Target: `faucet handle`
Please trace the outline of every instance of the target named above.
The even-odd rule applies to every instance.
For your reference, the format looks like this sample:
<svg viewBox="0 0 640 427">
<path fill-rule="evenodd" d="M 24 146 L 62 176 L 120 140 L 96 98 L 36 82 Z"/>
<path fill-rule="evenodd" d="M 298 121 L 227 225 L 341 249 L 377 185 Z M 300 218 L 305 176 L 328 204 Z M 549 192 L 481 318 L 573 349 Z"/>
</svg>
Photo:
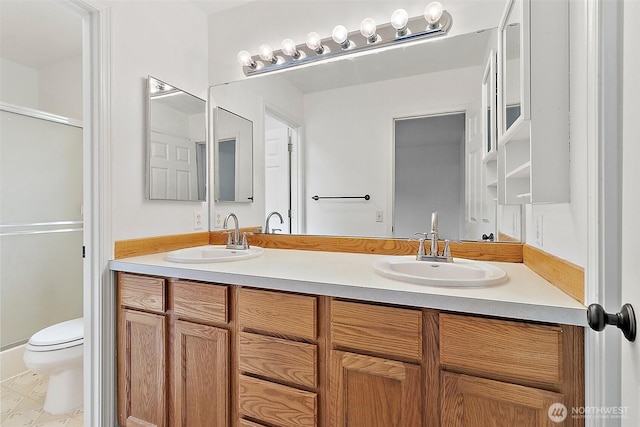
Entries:
<svg viewBox="0 0 640 427">
<path fill-rule="evenodd" d="M 253 233 L 251 232 L 243 232 L 242 237 L 242 248 L 247 249 L 251 248 L 248 242 L 247 235 L 253 235 Z"/>
<path fill-rule="evenodd" d="M 225 232 L 226 235 L 227 233 L 227 246 L 230 246 L 234 244 L 232 234 L 234 232 L 230 231 Z"/>
<path fill-rule="evenodd" d="M 450 242 L 450 240 L 446 239 L 444 241 L 443 256 L 446 257 L 451 257 Z"/>
<path fill-rule="evenodd" d="M 277 234 L 274 232 L 278 231 L 282 231 L 282 229 L 278 228 L 272 228 L 271 230 L 271 234 Z"/>
<path fill-rule="evenodd" d="M 417 255 L 417 259 L 421 259 L 419 258 L 425 255 L 426 255 L 425 250 L 425 241 L 427 238 L 428 234 L 429 233 L 426 232 L 422 233 L 415 233 L 415 235 L 417 235 L 422 236 L 422 237 L 418 239 L 419 245 Z"/>
</svg>

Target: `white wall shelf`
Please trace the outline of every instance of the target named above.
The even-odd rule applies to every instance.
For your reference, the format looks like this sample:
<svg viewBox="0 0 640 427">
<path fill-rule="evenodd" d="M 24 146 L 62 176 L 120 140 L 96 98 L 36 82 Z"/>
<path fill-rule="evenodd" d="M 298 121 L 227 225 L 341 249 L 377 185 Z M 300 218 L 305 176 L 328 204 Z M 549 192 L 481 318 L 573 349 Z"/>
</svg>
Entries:
<svg viewBox="0 0 640 427">
<path fill-rule="evenodd" d="M 569 31 L 569 8 L 568 1 L 541 2 L 530 0 L 509 0 L 506 6 L 500 26 L 498 41 L 498 164 L 498 204 L 563 203 L 569 201 Z M 508 117 L 507 109 L 520 114 L 518 118 Z M 518 105 L 520 110 L 513 110 L 513 105 Z"/>
</svg>

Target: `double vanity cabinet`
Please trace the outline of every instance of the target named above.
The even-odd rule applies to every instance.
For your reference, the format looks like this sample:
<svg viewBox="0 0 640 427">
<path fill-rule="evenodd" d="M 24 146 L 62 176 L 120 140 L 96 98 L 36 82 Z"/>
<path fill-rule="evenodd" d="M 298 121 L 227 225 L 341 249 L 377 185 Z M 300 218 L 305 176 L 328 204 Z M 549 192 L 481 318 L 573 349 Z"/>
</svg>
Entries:
<svg viewBox="0 0 640 427">
<path fill-rule="evenodd" d="M 571 417 L 571 407 L 584 406 L 583 327 L 577 326 L 508 320 L 427 309 L 217 283 L 208 283 L 119 271 L 118 276 L 118 419 L 120 426 L 195 426 L 272 427 L 337 426 L 363 427 L 460 426 L 517 426 L 582 425 L 582 420 Z M 568 410 L 566 420 L 559 424 L 551 421 L 549 408 L 560 402 Z"/>
</svg>

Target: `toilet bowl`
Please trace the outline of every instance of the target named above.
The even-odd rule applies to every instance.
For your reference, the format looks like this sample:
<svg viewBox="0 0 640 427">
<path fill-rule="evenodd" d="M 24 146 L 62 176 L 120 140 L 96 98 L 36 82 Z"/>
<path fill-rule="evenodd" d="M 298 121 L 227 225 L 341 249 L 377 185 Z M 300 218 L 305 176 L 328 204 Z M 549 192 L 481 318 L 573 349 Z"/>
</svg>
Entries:
<svg viewBox="0 0 640 427">
<path fill-rule="evenodd" d="M 49 376 L 48 387 L 43 409 L 47 412 L 53 414 L 62 414 L 81 407 L 83 402 L 83 319 L 79 318 L 59 323 L 48 327 L 34 334 L 26 346 L 23 358 L 26 368 L 40 375 Z"/>
</svg>

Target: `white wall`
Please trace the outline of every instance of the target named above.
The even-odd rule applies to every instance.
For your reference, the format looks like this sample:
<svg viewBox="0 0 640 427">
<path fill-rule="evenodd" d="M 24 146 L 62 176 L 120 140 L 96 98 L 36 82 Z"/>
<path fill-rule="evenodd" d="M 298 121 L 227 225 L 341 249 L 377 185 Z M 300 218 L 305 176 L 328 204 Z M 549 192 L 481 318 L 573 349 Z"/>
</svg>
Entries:
<svg viewBox="0 0 640 427">
<path fill-rule="evenodd" d="M 82 120 L 82 57 L 76 57 L 37 69 L 19 64 L 4 58 L 0 58 L 0 101 L 15 105 L 43 111 L 65 117 Z"/>
<path fill-rule="evenodd" d="M 527 206 L 526 219 L 526 242 L 581 266 L 586 266 L 587 260 L 587 122 L 587 66 L 587 22 L 586 5 L 583 1 L 571 0 L 570 5 L 570 117 L 570 203 Z M 543 240 L 541 246 L 536 240 L 536 221 L 540 221 L 542 217 Z"/>
<path fill-rule="evenodd" d="M 112 199 L 112 234 L 114 240 L 119 240 L 152 236 L 178 234 L 194 232 L 194 211 L 203 212 L 203 223 L 207 224 L 207 203 L 147 200 L 145 187 L 146 155 L 146 78 L 151 75 L 178 87 L 203 99 L 207 99 L 208 47 L 207 15 L 191 2 L 175 0 L 171 1 L 143 1 L 111 2 L 111 129 Z"/>
<path fill-rule="evenodd" d="M 0 57 L 0 101 L 11 104 L 30 108 L 37 109 L 39 105 L 38 78 L 38 70 L 25 66 Z"/>
<path fill-rule="evenodd" d="M 82 120 L 83 116 L 82 107 L 83 86 L 82 63 L 82 57 L 80 56 L 38 69 L 39 109 L 57 114 L 66 117 Z"/>
</svg>

